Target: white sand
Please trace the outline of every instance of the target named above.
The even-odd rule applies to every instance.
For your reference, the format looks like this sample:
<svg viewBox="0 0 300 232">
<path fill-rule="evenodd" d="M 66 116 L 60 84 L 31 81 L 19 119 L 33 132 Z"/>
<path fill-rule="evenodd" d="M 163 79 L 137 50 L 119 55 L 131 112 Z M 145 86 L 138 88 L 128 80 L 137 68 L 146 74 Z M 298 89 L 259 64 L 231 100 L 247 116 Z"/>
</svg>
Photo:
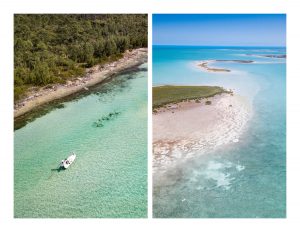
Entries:
<svg viewBox="0 0 300 232">
<path fill-rule="evenodd" d="M 195 153 L 200 154 L 218 147 L 225 144 L 239 142 L 239 138 L 245 129 L 247 122 L 251 116 L 251 106 L 247 100 L 241 96 L 226 94 L 222 94 L 206 100 L 204 99 L 199 103 L 193 101 L 174 104 L 160 109 L 158 113 L 153 113 L 153 145 L 154 161 L 153 166 L 154 168 L 167 165 L 173 163 L 173 161 L 185 159 L 195 155 Z M 204 104 L 207 100 L 212 101 L 211 105 Z"/>
</svg>

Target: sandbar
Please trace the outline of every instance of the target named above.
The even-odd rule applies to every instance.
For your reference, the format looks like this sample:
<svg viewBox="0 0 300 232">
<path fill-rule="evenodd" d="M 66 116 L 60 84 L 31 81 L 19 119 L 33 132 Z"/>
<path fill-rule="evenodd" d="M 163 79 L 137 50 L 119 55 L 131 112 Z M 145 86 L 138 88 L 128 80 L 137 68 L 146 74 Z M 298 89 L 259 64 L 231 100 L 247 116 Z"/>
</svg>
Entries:
<svg viewBox="0 0 300 232">
<path fill-rule="evenodd" d="M 201 68 L 203 71 L 210 72 L 223 72 L 227 73 L 232 71 L 232 70 L 224 68 L 219 68 L 211 66 L 215 63 L 220 62 L 225 62 L 236 63 L 247 64 L 255 62 L 251 60 L 203 60 L 205 61 L 201 61 L 197 62 L 197 67 Z"/>
</svg>

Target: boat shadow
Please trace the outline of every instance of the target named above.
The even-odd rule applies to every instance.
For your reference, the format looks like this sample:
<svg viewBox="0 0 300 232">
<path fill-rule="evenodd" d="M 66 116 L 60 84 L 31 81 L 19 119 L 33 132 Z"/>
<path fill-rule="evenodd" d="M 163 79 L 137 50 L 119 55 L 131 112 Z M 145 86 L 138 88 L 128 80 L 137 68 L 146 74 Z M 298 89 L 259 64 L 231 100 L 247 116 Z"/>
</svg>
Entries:
<svg viewBox="0 0 300 232">
<path fill-rule="evenodd" d="M 48 176 L 48 180 L 52 179 L 52 177 L 53 177 L 55 172 L 60 173 L 58 172 L 64 171 L 66 170 L 62 167 L 58 167 L 58 168 L 51 169 L 51 173 L 49 177 Z"/>
<path fill-rule="evenodd" d="M 59 168 L 51 169 L 51 171 L 62 172 L 60 171 L 65 171 L 66 169 L 62 167 L 57 167 Z"/>
</svg>

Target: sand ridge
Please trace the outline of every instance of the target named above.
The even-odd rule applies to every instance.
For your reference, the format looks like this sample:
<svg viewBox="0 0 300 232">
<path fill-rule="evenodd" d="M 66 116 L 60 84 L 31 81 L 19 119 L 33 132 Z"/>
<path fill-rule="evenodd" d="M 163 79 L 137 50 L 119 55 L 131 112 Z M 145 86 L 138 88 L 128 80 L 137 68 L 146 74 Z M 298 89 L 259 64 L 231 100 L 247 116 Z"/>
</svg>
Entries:
<svg viewBox="0 0 300 232">
<path fill-rule="evenodd" d="M 234 71 L 229 69 L 223 68 L 213 67 L 213 64 L 220 62 L 233 63 L 250 64 L 255 62 L 251 60 L 203 60 L 196 63 L 197 67 L 201 69 L 201 70 L 207 72 L 220 73 L 228 73 Z"/>
</svg>

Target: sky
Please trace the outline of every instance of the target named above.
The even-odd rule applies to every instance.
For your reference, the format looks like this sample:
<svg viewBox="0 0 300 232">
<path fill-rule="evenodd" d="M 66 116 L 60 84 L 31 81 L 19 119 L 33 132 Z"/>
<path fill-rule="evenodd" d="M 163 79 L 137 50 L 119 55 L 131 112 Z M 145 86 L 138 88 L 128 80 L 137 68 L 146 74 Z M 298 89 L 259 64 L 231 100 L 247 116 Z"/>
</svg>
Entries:
<svg viewBox="0 0 300 232">
<path fill-rule="evenodd" d="M 153 14 L 153 45 L 182 45 L 217 46 L 286 46 L 286 16 L 283 14 Z"/>
</svg>

